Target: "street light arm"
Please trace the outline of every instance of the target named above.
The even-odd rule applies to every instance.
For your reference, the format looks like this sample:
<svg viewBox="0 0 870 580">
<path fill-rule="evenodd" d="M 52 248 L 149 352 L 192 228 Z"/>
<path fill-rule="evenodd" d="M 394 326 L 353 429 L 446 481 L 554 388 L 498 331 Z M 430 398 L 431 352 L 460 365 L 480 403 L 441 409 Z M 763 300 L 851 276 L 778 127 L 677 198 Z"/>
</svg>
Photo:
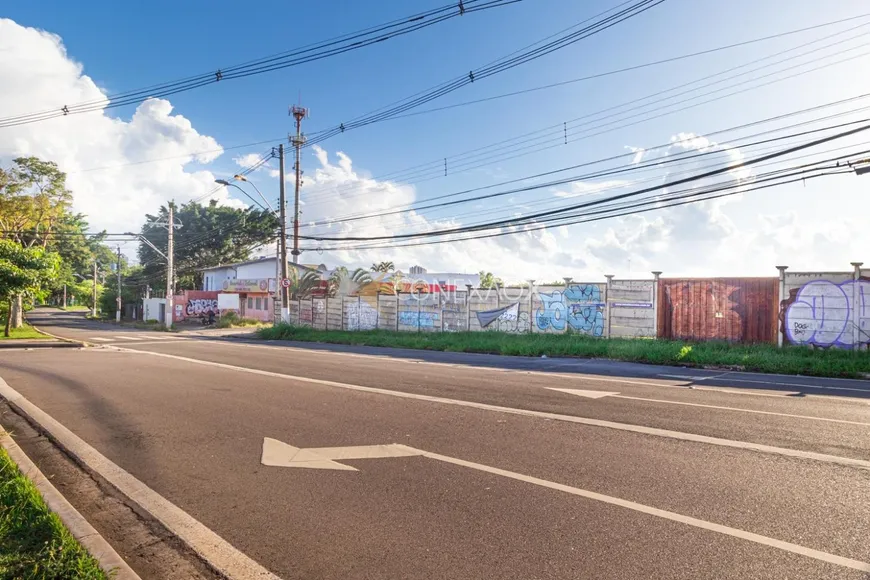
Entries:
<svg viewBox="0 0 870 580">
<path fill-rule="evenodd" d="M 142 241 L 161 256 L 163 257 L 163 259 L 168 261 L 168 256 L 159 249 L 149 240 L 145 236 L 141 234 L 129 233 L 124 234 L 126 235 L 130 235 L 135 237 Z"/>
<path fill-rule="evenodd" d="M 266 207 L 261 204 L 260 202 L 253 198 L 250 194 L 240 187 L 233 183 L 229 182 L 225 180 L 215 180 L 215 182 L 226 187 L 234 187 L 240 191 L 256 205 L 260 207 L 265 211 L 268 211 Z"/>
<path fill-rule="evenodd" d="M 277 210 L 275 209 L 255 184 L 245 177 L 241 175 L 235 175 L 234 178 L 238 180 L 244 181 L 252 186 L 263 200 L 271 211 L 277 216 L 278 214 Z"/>
</svg>

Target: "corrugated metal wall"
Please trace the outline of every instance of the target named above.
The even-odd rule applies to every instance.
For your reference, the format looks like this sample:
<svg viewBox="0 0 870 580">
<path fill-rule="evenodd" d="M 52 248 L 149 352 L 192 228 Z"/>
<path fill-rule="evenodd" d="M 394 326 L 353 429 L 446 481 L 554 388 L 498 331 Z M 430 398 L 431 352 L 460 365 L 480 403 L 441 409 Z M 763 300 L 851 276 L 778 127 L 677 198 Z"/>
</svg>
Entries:
<svg viewBox="0 0 870 580">
<path fill-rule="evenodd" d="M 778 301 L 779 282 L 777 278 L 722 278 L 700 279 L 672 279 L 662 278 L 659 283 L 658 296 L 659 305 L 657 326 L 659 338 L 695 340 L 724 340 L 734 342 L 766 342 L 775 344 L 777 339 Z"/>
</svg>

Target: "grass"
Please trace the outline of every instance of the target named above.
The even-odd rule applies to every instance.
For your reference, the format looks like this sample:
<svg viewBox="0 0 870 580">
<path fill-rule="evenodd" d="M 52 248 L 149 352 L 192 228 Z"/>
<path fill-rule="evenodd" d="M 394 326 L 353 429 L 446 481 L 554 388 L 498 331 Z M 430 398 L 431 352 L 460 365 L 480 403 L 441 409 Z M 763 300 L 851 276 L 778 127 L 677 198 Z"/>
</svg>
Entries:
<svg viewBox="0 0 870 580">
<path fill-rule="evenodd" d="M 56 514 L 50 512 L 36 488 L 29 479 L 22 475 L 5 450 L 0 449 L 0 579 L 43 580 L 79 579 L 86 580 L 104 580 L 108 577 L 99 567 L 98 563 L 73 537 Z"/>
<path fill-rule="evenodd" d="M 5 328 L 5 318 L 0 318 L 0 340 L 27 339 L 38 339 L 42 340 L 51 338 L 36 331 L 33 327 L 26 323 L 22 327 L 10 329 L 10 337 L 5 337 L 2 328 Z"/>
<path fill-rule="evenodd" d="M 258 330 L 259 337 L 268 340 L 286 340 L 458 352 L 484 353 L 516 356 L 601 358 L 653 364 L 698 367 L 711 367 L 767 373 L 796 374 L 827 377 L 862 378 L 870 372 L 870 352 L 849 351 L 840 349 L 815 350 L 805 347 L 778 347 L 767 344 L 734 344 L 723 342 L 693 342 L 644 339 L 604 339 L 575 334 L 510 334 L 495 332 L 420 333 L 388 331 L 327 331 L 289 325 L 281 324 Z"/>
<path fill-rule="evenodd" d="M 256 319 L 246 318 L 242 318 L 232 312 L 227 312 L 217 319 L 215 325 L 218 328 L 233 328 L 259 326 L 263 326 L 264 322 Z"/>
</svg>

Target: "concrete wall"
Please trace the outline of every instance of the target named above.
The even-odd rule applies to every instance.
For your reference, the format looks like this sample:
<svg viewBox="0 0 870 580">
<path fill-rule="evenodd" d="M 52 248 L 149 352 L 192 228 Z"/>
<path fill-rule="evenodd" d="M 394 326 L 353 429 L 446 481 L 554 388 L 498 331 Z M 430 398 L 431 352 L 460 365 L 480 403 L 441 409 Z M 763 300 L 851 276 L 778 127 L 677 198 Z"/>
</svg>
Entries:
<svg viewBox="0 0 870 580">
<path fill-rule="evenodd" d="M 607 293 L 607 317 L 610 337 L 656 337 L 656 313 L 655 304 L 656 296 L 654 280 L 611 280 Z"/>
<path fill-rule="evenodd" d="M 794 272 L 784 271 L 780 279 L 780 339 L 783 344 L 808 345 L 816 347 L 831 347 L 867 349 L 870 344 L 870 276 L 866 268 L 862 270 L 856 266 L 850 271 L 828 272 Z"/>
</svg>

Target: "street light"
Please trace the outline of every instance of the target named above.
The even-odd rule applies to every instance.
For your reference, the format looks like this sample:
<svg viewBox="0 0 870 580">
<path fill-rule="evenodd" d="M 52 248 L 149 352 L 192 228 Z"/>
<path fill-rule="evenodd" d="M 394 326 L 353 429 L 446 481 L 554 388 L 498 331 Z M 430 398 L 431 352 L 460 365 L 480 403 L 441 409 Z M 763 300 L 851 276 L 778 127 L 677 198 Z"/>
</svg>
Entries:
<svg viewBox="0 0 870 580">
<path fill-rule="evenodd" d="M 863 166 L 854 168 L 855 173 L 860 176 L 865 174 L 870 173 L 870 164 Z"/>
<path fill-rule="evenodd" d="M 244 176 L 239 174 L 234 175 L 234 179 L 239 181 L 243 181 L 251 185 L 257 192 L 272 212 L 278 215 L 278 211 L 273 208 L 271 204 L 255 184 Z"/>
</svg>

